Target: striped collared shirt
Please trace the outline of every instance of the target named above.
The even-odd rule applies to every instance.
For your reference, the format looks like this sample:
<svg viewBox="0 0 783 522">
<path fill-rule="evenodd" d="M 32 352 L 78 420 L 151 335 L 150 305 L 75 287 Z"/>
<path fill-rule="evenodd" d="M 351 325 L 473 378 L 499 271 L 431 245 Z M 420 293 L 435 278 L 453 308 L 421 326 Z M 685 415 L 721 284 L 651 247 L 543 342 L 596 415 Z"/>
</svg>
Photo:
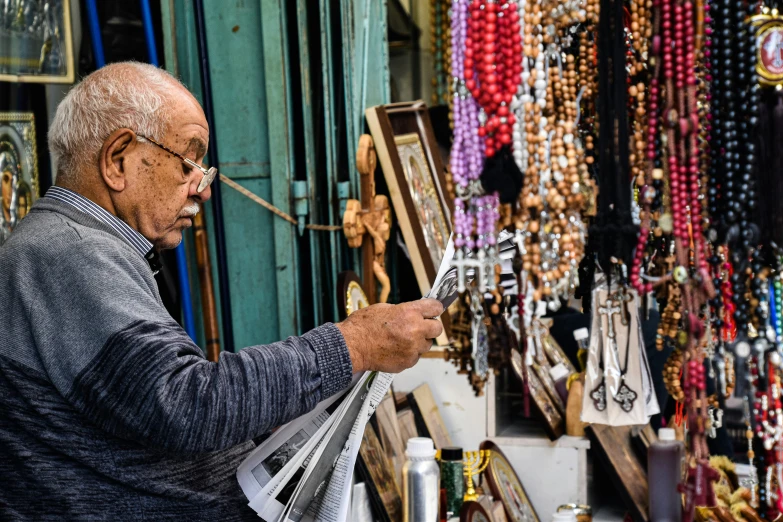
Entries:
<svg viewBox="0 0 783 522">
<path fill-rule="evenodd" d="M 73 191 L 53 185 L 46 193 L 45 197 L 54 199 L 70 205 L 107 225 L 113 229 L 147 260 L 155 273 L 160 269 L 160 263 L 159 256 L 150 241 L 123 221 L 92 201 Z"/>
</svg>

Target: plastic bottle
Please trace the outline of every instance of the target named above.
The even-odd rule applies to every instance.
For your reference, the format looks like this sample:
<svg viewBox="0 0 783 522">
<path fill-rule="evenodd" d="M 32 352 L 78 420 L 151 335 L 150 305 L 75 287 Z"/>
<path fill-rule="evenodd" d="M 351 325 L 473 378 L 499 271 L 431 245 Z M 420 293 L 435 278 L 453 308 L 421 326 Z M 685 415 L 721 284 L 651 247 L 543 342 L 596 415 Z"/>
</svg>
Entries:
<svg viewBox="0 0 783 522">
<path fill-rule="evenodd" d="M 440 471 L 438 464 L 435 460 L 435 448 L 432 440 L 428 438 L 416 437 L 408 440 L 406 454 L 407 459 L 402 470 L 403 492 L 403 522 L 437 522 L 439 513 Z"/>
<path fill-rule="evenodd" d="M 682 476 L 682 463 L 684 448 L 683 443 L 675 439 L 675 430 L 670 428 L 661 428 L 658 433 L 658 440 L 652 443 L 648 451 L 648 463 L 650 522 L 681 522 L 683 509 L 680 493 L 678 489 Z"/>
<path fill-rule="evenodd" d="M 583 371 L 586 367 L 587 355 L 589 347 L 589 333 L 588 329 L 583 327 L 578 329 L 573 332 L 574 339 L 576 340 L 578 345 L 577 358 L 582 366 Z"/>
<path fill-rule="evenodd" d="M 562 400 L 564 405 L 568 403 L 568 395 L 567 382 L 570 374 L 568 369 L 563 363 L 559 363 L 550 369 L 549 372 L 551 377 L 554 382 L 555 388 L 558 394 Z"/>
</svg>

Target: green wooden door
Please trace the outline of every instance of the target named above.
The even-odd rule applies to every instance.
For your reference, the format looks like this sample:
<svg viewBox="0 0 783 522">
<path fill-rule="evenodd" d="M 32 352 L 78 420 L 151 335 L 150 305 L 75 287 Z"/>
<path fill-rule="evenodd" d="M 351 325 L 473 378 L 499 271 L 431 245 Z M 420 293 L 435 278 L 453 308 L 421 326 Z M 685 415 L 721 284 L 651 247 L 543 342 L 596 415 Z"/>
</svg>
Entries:
<svg viewBox="0 0 783 522">
<path fill-rule="evenodd" d="M 302 223 L 341 224 L 340 205 L 346 196 L 358 197 L 358 177 L 353 163 L 358 136 L 364 132 L 364 107 L 389 102 L 388 48 L 386 37 L 386 1 L 374 0 L 238 0 L 232 1 L 204 0 L 215 122 L 221 172 L 295 218 L 300 211 Z M 359 271 L 358 256 L 348 250 L 341 232 L 303 231 L 223 184 L 222 192 L 236 348 L 274 341 L 336 319 L 335 285 L 338 272 L 347 269 Z M 200 99 L 199 67 L 192 0 L 162 0 L 165 65 Z M 194 265 L 191 269 L 195 309 L 200 310 Z M 214 224 L 210 209 L 206 209 L 208 235 Z M 218 266 L 211 248 L 213 271 Z"/>
</svg>

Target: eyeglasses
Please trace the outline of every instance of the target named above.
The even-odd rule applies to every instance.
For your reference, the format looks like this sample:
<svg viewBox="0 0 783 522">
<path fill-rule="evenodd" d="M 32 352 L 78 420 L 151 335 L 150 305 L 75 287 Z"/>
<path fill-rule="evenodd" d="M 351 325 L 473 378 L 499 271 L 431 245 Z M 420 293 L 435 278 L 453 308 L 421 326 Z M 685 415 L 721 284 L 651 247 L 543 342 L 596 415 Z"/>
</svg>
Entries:
<svg viewBox="0 0 783 522">
<path fill-rule="evenodd" d="M 218 174 L 217 167 L 211 167 L 207 169 L 194 162 L 153 139 L 139 134 L 137 134 L 138 137 L 148 141 L 181 160 L 185 164 L 202 172 L 203 176 L 197 188 L 197 192 L 200 193 L 210 185 Z"/>
</svg>

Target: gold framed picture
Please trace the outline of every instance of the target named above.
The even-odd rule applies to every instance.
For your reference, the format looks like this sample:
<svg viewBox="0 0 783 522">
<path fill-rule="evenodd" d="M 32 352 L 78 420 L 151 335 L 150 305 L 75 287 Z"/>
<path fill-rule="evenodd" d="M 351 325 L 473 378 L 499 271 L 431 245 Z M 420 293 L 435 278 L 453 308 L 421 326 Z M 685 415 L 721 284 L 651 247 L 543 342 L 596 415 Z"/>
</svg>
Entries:
<svg viewBox="0 0 783 522">
<path fill-rule="evenodd" d="M 394 139 L 415 213 L 421 226 L 425 247 L 432 259 L 434 266 L 438 267 L 444 256 L 450 235 L 449 226 L 444 214 L 442 204 L 439 199 L 434 180 L 427 163 L 418 134 L 410 133 L 398 136 Z"/>
<path fill-rule="evenodd" d="M 539 519 L 517 475 L 498 446 L 491 441 L 485 440 L 480 444 L 480 449 L 489 451 L 489 463 L 485 471 L 485 476 L 490 487 L 493 497 L 502 501 L 509 522 L 539 522 Z"/>
<path fill-rule="evenodd" d="M 451 203 L 445 195 L 445 171 L 433 134 L 426 105 L 421 101 L 370 107 L 365 113 L 394 208 L 422 295 L 428 292 L 435 280 L 451 231 Z"/>
<path fill-rule="evenodd" d="M 0 245 L 5 242 L 19 221 L 26 216 L 38 195 L 39 183 L 37 160 L 36 133 L 33 113 L 0 112 Z"/>
<path fill-rule="evenodd" d="M 374 141 L 376 151 L 388 189 L 398 224 L 400 228 L 421 295 L 426 295 L 435 283 L 439 266 L 445 254 L 451 232 L 451 216 L 453 203 L 447 195 L 445 169 L 434 135 L 426 104 L 422 100 L 371 107 L 365 111 L 366 120 Z M 448 338 L 451 334 L 448 313 L 441 316 L 445 332 L 436 340 L 440 346 L 448 344 Z"/>
<path fill-rule="evenodd" d="M 15 0 L 0 3 L 0 81 L 32 83 L 73 83 L 75 77 L 71 23 L 70 0 Z"/>
<path fill-rule="evenodd" d="M 369 306 L 369 300 L 358 276 L 354 271 L 345 271 L 338 274 L 338 282 L 337 286 L 338 290 L 338 308 L 340 321 L 344 319 L 355 311 Z"/>
</svg>

